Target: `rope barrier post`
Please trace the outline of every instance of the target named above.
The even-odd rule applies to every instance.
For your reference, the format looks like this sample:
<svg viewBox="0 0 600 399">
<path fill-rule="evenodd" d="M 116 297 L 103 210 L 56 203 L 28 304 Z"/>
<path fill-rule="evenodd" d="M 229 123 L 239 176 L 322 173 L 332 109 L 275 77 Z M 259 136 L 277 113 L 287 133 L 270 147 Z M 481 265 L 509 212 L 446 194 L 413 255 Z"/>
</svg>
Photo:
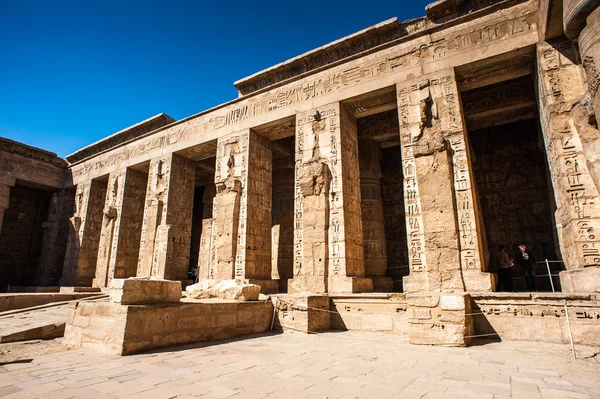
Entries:
<svg viewBox="0 0 600 399">
<path fill-rule="evenodd" d="M 572 353 L 574 359 L 577 359 L 573 341 L 572 333 L 570 325 L 569 312 L 568 314 L 567 304 L 565 300 L 564 306 L 566 317 L 567 324 L 570 341 Z"/>
<path fill-rule="evenodd" d="M 555 289 L 553 282 L 552 274 L 551 273 L 548 259 L 545 259 L 546 267 L 547 265 L 548 274 L 550 281 L 552 289 L 553 294 L 554 293 L 556 292 Z"/>
</svg>

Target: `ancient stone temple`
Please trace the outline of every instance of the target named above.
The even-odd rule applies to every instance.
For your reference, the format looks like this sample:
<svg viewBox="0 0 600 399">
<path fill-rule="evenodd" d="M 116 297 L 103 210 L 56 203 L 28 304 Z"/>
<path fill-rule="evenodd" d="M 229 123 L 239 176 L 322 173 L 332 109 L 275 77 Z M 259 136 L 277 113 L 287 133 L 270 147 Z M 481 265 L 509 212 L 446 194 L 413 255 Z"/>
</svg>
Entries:
<svg viewBox="0 0 600 399">
<path fill-rule="evenodd" d="M 600 293 L 600 13 L 596 0 L 441 0 L 427 5 L 425 17 L 404 22 L 389 20 L 235 82 L 240 97 L 212 109 L 177 121 L 162 113 L 70 154 L 64 161 L 46 152 L 6 140 L 0 141 L 0 285 L 48 285 L 109 287 L 112 280 L 142 277 L 192 283 L 194 269 L 199 280 L 237 280 L 260 286 L 263 293 L 286 295 L 279 314 L 322 307 L 321 297 L 335 300 L 325 308 L 353 310 L 352 298 L 383 298 L 372 293 L 404 293 L 384 297 L 402 299 L 391 313 L 404 312 L 412 342 L 446 343 L 445 333 L 468 337 L 485 327 L 470 317 L 472 308 L 507 309 L 496 292 L 496 249 L 503 244 L 511 255 L 524 243 L 540 263 L 537 290 L 578 294 L 588 323 L 600 323 L 596 295 Z M 518 314 L 537 313 L 542 305 L 522 295 Z M 333 315 L 322 322 L 351 328 L 352 322 Z M 518 270 L 514 270 L 515 290 L 526 291 Z M 543 307 L 563 304 L 556 302 L 549 296 Z"/>
</svg>

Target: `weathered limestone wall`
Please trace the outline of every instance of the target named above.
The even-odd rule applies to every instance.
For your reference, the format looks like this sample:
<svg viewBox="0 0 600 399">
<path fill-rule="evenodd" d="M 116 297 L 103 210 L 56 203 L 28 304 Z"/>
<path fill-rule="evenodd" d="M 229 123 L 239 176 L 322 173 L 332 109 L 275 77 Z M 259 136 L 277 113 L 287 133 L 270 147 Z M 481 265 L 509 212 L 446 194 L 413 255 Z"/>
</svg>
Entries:
<svg viewBox="0 0 600 399">
<path fill-rule="evenodd" d="M 0 177 L 0 184 L 14 185 L 15 179 L 32 186 L 41 187 L 50 190 L 56 190 L 60 189 L 64 186 L 67 175 L 67 163 L 63 160 L 58 158 L 56 154 L 7 139 L 0 137 L 0 171 L 2 171 L 2 177 Z"/>
<path fill-rule="evenodd" d="M 148 176 L 146 173 L 129 168 L 124 171 L 114 173 L 109 176 L 108 187 L 104 208 L 95 278 L 93 285 L 97 287 L 108 287 L 112 278 L 124 278 L 136 276 L 144 210 L 144 199 Z"/>
<path fill-rule="evenodd" d="M 382 175 L 380 163 L 380 149 L 378 144 L 370 139 L 361 139 L 359 144 L 361 195 L 361 206 L 365 270 L 365 274 L 373 280 L 373 284 L 375 292 L 391 292 L 393 288 L 392 278 L 385 277 L 388 265 L 386 235 L 381 191 L 381 179 Z"/>
<path fill-rule="evenodd" d="M 137 276 L 142 277 L 149 276 L 173 280 L 186 280 L 189 265 L 195 170 L 195 162 L 176 154 L 171 154 L 150 161 L 143 222 L 142 227 Z"/>
<path fill-rule="evenodd" d="M 599 192 L 589 168 L 581 138 L 587 129 L 587 119 L 581 121 L 581 107 L 580 100 L 585 94 L 583 70 L 576 63 L 578 56 L 576 46 L 565 39 L 559 39 L 550 43 L 542 42 L 537 47 L 538 66 L 537 73 L 541 122 L 554 189 L 555 202 L 557 206 L 556 219 L 559 243 L 567 271 L 560 273 L 563 292 L 600 292 L 600 242 L 597 236 L 600 226 Z"/>
<path fill-rule="evenodd" d="M 34 280 L 43 248 L 43 224 L 47 219 L 48 211 L 51 199 L 51 192 L 16 185 L 10 189 L 9 205 L 4 216 L 3 227 L 0 233 L 0 285 L 33 285 Z"/>
<path fill-rule="evenodd" d="M 600 303 L 595 295 L 553 294 L 506 293 L 491 296 L 481 295 L 474 295 L 472 299 L 473 303 L 474 323 L 477 335 L 492 334 L 497 333 L 501 339 L 514 340 L 535 341 L 568 344 L 570 340 L 564 304 L 567 304 L 567 310 L 574 343 L 582 345 L 600 345 Z M 490 336 L 491 340 L 498 337 Z"/>
<path fill-rule="evenodd" d="M 75 197 L 74 215 L 70 219 L 71 224 L 67 244 L 63 269 L 63 274 L 59 285 L 68 286 L 91 286 L 95 275 L 102 222 L 102 213 L 107 187 L 105 182 L 98 180 L 91 181 L 77 185 Z"/>
<path fill-rule="evenodd" d="M 466 133 L 454 73 L 451 69 L 406 82 L 399 83 L 397 87 L 404 176 L 405 204 L 409 242 L 411 275 L 404 280 L 404 289 L 408 292 L 436 292 L 487 291 L 492 289 L 492 276 L 484 272 L 485 256 L 482 245 L 480 220 L 478 215 Z"/>
<path fill-rule="evenodd" d="M 364 277 L 364 260 L 360 198 L 360 181 L 356 125 L 356 119 L 338 102 L 321 108 L 298 114 L 296 132 L 296 167 L 294 279 L 289 282 L 289 293 L 307 291 L 316 293 L 331 292 L 359 292 L 372 290 L 372 282 Z"/>
</svg>

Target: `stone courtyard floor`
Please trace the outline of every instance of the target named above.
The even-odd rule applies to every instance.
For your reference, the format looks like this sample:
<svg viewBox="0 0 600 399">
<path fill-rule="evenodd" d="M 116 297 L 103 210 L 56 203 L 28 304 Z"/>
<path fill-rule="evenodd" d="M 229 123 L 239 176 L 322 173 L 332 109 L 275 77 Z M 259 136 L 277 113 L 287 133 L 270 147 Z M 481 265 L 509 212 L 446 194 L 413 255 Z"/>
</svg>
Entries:
<svg viewBox="0 0 600 399">
<path fill-rule="evenodd" d="M 523 342 L 503 342 L 465 348 L 447 348 L 409 345 L 398 336 L 372 333 L 333 332 L 319 335 L 281 334 L 253 337 L 238 340 L 173 348 L 146 354 L 123 357 L 102 354 L 88 349 L 64 350 L 59 340 L 0 345 L 0 396 L 8 398 L 145 398 L 313 398 L 600 398 L 600 363 L 594 355 L 598 348 L 579 348 L 579 360 L 572 359 L 568 346 Z"/>
</svg>

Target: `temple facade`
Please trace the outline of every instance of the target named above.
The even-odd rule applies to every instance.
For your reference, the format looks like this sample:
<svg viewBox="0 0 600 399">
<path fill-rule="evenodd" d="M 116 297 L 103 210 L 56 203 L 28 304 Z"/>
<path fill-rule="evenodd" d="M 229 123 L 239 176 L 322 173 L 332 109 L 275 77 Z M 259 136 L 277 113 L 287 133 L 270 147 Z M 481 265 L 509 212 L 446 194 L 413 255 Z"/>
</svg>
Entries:
<svg viewBox="0 0 600 399">
<path fill-rule="evenodd" d="M 427 6 L 425 17 L 401 23 L 391 19 L 236 82 L 239 98 L 179 121 L 162 113 L 79 150 L 65 158 L 4 139 L 0 140 L 0 286 L 50 285 L 108 287 L 112 279 L 148 277 L 191 283 L 193 279 L 240 280 L 261 286 L 264 293 L 300 293 L 329 294 L 383 292 L 426 293 L 479 293 L 496 291 L 496 252 L 499 244 L 514 252 L 519 244 L 527 245 L 547 274 L 557 274 L 553 289 L 573 293 L 600 293 L 600 92 L 600 11 L 596 0 L 441 0 Z M 550 276 L 539 280 L 538 289 L 550 291 Z"/>
</svg>

